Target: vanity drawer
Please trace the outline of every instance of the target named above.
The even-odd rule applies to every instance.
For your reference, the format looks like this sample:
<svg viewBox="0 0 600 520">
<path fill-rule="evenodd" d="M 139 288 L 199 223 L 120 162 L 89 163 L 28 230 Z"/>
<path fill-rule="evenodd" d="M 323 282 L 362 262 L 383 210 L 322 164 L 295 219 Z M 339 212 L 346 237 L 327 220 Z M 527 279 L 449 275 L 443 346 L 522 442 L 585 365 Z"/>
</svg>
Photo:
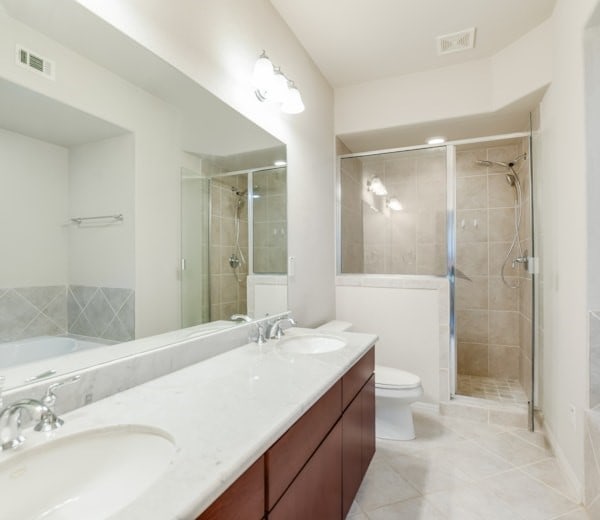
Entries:
<svg viewBox="0 0 600 520">
<path fill-rule="evenodd" d="M 338 422 L 334 429 L 330 432 L 276 505 L 273 510 L 268 513 L 268 520 L 342 520 L 342 504 L 340 499 L 342 492 L 342 431 L 341 422 Z"/>
<path fill-rule="evenodd" d="M 214 502 L 196 520 L 259 520 L 263 519 L 265 511 L 264 502 L 264 483 L 265 479 L 264 466 L 264 456 L 262 456 L 240 477 Z"/>
<path fill-rule="evenodd" d="M 268 450 L 265 457 L 267 480 L 267 488 L 266 493 L 267 509 L 270 511 L 334 425 L 341 415 L 342 409 L 341 405 L 342 387 L 341 381 L 339 381 L 325 394 Z"/>
<path fill-rule="evenodd" d="M 373 346 L 342 378 L 342 405 L 344 410 L 347 407 L 373 374 L 375 366 L 375 347 Z"/>
</svg>

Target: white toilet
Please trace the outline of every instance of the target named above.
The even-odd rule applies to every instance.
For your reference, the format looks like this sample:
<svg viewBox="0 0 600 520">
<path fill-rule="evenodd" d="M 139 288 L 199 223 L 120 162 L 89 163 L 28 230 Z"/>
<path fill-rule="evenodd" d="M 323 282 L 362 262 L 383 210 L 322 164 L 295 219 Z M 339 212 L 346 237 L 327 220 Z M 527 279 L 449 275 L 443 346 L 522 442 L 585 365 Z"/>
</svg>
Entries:
<svg viewBox="0 0 600 520">
<path fill-rule="evenodd" d="M 410 404 L 418 400 L 423 394 L 420 377 L 405 371 L 376 364 L 375 369 L 376 422 L 376 436 L 383 439 L 394 440 L 411 440 L 415 438 L 414 426 Z"/>
</svg>

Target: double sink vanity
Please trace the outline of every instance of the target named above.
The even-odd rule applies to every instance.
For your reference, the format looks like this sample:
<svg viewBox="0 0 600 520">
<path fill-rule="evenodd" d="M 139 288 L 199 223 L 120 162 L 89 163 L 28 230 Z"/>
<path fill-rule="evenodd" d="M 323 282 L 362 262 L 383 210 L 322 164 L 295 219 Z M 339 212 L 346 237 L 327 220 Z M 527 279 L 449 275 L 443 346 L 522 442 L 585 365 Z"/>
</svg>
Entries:
<svg viewBox="0 0 600 520">
<path fill-rule="evenodd" d="M 61 415 L 65 425 L 45 433 L 24 429 L 24 445 L 0 452 L 0 518 L 23 519 L 192 519 L 344 519 L 375 450 L 374 335 L 293 328 L 282 338 L 269 340 L 262 344 L 251 342 Z"/>
</svg>

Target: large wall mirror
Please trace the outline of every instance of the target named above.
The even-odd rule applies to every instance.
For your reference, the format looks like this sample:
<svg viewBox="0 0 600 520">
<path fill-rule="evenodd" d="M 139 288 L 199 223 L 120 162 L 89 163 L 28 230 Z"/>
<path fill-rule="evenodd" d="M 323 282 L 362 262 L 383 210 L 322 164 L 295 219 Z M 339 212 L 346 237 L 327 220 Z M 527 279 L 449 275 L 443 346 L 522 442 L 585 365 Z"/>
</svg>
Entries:
<svg viewBox="0 0 600 520">
<path fill-rule="evenodd" d="M 287 310 L 286 146 L 226 105 L 208 91 L 71 0 L 43 2 L 32 0 L 0 0 L 0 239 L 3 251 L 0 257 L 0 371 L 10 387 L 132 354 L 131 340 L 190 326 L 197 333 L 235 326 L 234 313 L 256 318 Z M 157 346 L 155 342 L 136 342 L 138 350 Z"/>
</svg>

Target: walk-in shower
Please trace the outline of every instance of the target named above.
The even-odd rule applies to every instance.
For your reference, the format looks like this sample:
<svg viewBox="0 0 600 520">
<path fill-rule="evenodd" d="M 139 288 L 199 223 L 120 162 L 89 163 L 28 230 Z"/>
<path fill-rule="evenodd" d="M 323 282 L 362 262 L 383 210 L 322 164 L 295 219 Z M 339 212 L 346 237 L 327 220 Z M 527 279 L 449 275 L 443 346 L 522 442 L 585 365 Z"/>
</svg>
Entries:
<svg viewBox="0 0 600 520">
<path fill-rule="evenodd" d="M 383 288 L 409 287 L 414 291 L 415 305 L 430 289 L 427 279 L 415 275 L 447 278 L 450 294 L 450 320 L 440 322 L 440 381 L 445 380 L 444 363 L 449 351 L 450 394 L 485 399 L 486 406 L 516 407 L 523 418 L 527 418 L 527 403 L 533 401 L 533 277 L 527 264 L 533 253 L 533 231 L 529 137 L 522 134 L 457 142 L 441 147 L 418 147 L 342 155 L 339 168 L 340 194 L 339 202 L 338 271 L 341 275 L 364 275 L 367 283 Z M 375 178 L 386 186 L 386 194 L 378 195 L 371 187 Z M 401 211 L 390 211 L 389 201 L 393 196 L 401 203 Z M 392 277 L 372 279 L 368 275 L 399 275 L 398 280 Z M 400 333 L 395 350 L 406 349 Z M 353 284 L 354 277 L 339 280 L 338 284 Z M 451 347 L 443 340 L 448 329 Z M 426 314 L 415 315 L 415 320 L 425 319 Z M 410 355 L 402 360 L 410 363 Z M 383 291 L 378 297 L 387 298 Z"/>
</svg>

